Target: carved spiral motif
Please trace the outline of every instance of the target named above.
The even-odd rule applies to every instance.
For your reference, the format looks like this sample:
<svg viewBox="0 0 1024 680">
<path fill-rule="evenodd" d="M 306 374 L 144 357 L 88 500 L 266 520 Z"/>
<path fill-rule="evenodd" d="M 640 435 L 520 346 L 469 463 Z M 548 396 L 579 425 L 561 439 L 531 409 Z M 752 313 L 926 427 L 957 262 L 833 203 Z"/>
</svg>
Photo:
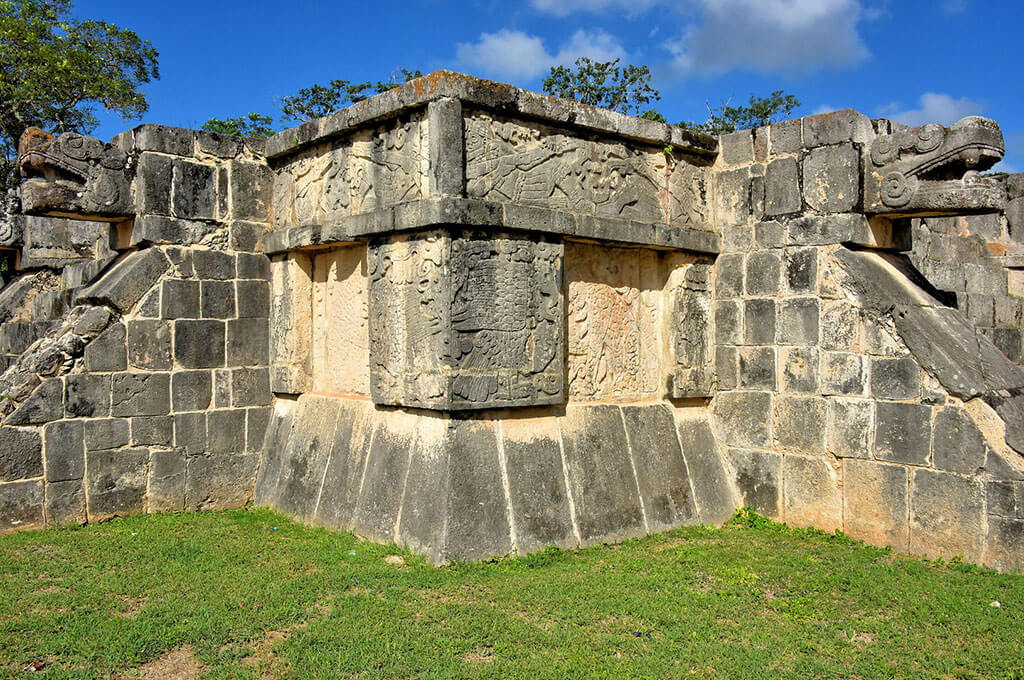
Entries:
<svg viewBox="0 0 1024 680">
<path fill-rule="evenodd" d="M 882 135 L 873 142 L 870 153 L 872 161 L 876 166 L 882 166 L 894 161 L 898 157 L 900 146 L 896 135 Z"/>
<path fill-rule="evenodd" d="M 66 133 L 58 137 L 61 151 L 69 157 L 76 160 L 87 160 L 91 154 L 91 150 L 87 138 L 82 135 L 75 133 Z"/>
<path fill-rule="evenodd" d="M 935 150 L 942 144 L 945 134 L 944 128 L 938 124 L 932 123 L 917 128 L 917 138 L 914 147 L 917 152 L 922 153 L 926 153 Z"/>
<path fill-rule="evenodd" d="M 907 205 L 910 201 L 913 191 L 911 183 L 906 176 L 899 172 L 890 172 L 882 179 L 881 186 L 881 196 L 882 200 L 886 205 L 894 207 L 901 207 Z"/>
</svg>

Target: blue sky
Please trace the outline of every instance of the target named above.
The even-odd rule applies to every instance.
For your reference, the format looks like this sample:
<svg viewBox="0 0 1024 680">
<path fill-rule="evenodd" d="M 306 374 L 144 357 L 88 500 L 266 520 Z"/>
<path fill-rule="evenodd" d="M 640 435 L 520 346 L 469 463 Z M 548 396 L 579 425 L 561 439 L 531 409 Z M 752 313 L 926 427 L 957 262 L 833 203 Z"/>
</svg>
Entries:
<svg viewBox="0 0 1024 680">
<path fill-rule="evenodd" d="M 1024 39 L 1024 4 L 1017 0 L 631 0 L 503 0 L 372 2 L 141 0 L 78 0 L 75 11 L 80 17 L 103 19 L 134 30 L 160 50 L 161 79 L 146 87 L 151 107 L 143 121 L 196 128 L 210 117 L 230 117 L 254 111 L 277 115 L 276 102 L 303 87 L 337 77 L 357 81 L 386 79 L 399 68 L 452 69 L 538 90 L 550 66 L 584 56 L 650 65 L 663 99 L 656 105 L 671 121 L 704 119 L 707 103 L 745 102 L 751 94 L 764 95 L 781 88 L 802 100 L 801 115 L 850 106 L 872 117 L 888 117 L 914 124 L 934 121 L 948 124 L 965 115 L 986 115 L 1000 122 L 1007 140 L 1007 157 L 1000 169 L 1024 172 L 1024 82 L 1020 74 L 1020 47 Z M 138 122 L 102 115 L 97 135 L 106 138 Z"/>
</svg>

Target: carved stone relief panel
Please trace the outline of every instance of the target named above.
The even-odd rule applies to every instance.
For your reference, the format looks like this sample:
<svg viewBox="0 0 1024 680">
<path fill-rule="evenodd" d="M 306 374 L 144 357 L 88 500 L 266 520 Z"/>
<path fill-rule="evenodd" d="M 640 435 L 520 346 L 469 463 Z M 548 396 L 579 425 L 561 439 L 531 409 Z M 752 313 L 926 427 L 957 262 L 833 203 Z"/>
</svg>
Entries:
<svg viewBox="0 0 1024 680">
<path fill-rule="evenodd" d="M 632 401 L 657 398 L 663 394 L 663 346 L 659 302 L 662 293 L 663 279 L 658 253 L 645 249 L 618 248 L 569 242 L 566 247 L 568 354 L 568 390 L 571 399 L 585 401 Z"/>
<path fill-rule="evenodd" d="M 545 239 L 481 232 L 440 230 L 408 236 L 393 236 L 370 244 L 367 258 L 370 283 L 370 389 L 376 403 L 443 409 L 471 409 L 561 403 L 564 391 L 561 277 L 562 245 Z"/>
<path fill-rule="evenodd" d="M 346 137 L 321 144 L 301 152 L 275 171 L 274 196 L 274 223 L 277 228 L 329 223 L 337 218 L 370 211 L 389 205 L 423 198 L 427 155 L 426 125 L 419 115 L 393 121 L 374 129 L 360 130 Z"/>
<path fill-rule="evenodd" d="M 669 324 L 673 362 L 672 385 L 672 396 L 678 398 L 711 396 L 712 390 L 711 323 L 711 292 L 710 288 L 711 264 L 703 261 L 692 262 L 693 258 L 688 258 L 691 262 L 672 267 L 666 288 L 670 305 Z M 688 256 L 668 255 L 669 260 Z"/>
<path fill-rule="evenodd" d="M 312 308 L 312 382 L 314 391 L 323 394 L 369 394 L 367 286 L 365 246 L 350 246 L 316 254 L 313 258 Z"/>
<path fill-rule="evenodd" d="M 706 168 L 696 167 L 680 154 L 672 150 L 585 137 L 540 124 L 499 118 L 489 113 L 471 112 L 466 120 L 466 176 L 468 197 L 531 204 L 579 213 L 628 218 L 652 222 L 670 222 L 682 224 L 704 224 L 706 212 L 704 205 Z"/>
</svg>

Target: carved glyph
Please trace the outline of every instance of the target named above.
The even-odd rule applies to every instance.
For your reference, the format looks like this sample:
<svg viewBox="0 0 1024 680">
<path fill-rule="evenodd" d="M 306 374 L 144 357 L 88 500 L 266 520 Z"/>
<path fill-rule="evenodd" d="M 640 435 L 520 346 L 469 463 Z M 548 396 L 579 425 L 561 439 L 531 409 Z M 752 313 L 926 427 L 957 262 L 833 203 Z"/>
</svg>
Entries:
<svg viewBox="0 0 1024 680">
<path fill-rule="evenodd" d="M 392 237 L 370 245 L 367 260 L 370 280 L 369 317 L 371 392 L 377 403 L 444 409 L 484 408 L 560 402 L 563 395 L 561 270 L 562 246 L 553 242 L 490 233 L 437 231 L 411 236 Z"/>
<path fill-rule="evenodd" d="M 683 224 L 700 224 L 704 222 L 704 171 L 670 149 L 635 147 L 622 143 L 585 138 L 543 125 L 501 119 L 484 112 L 473 112 L 466 119 L 466 168 L 467 196 L 474 198 L 532 204 L 579 213 L 618 217 L 654 222 L 677 222 Z"/>
</svg>

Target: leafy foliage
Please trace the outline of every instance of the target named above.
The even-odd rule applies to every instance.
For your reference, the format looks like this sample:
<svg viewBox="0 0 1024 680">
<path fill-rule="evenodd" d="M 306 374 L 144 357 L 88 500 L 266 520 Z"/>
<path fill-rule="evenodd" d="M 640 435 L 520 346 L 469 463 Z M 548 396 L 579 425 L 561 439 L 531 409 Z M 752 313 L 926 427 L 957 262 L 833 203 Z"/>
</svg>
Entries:
<svg viewBox="0 0 1024 680">
<path fill-rule="evenodd" d="M 606 62 L 594 61 L 586 57 L 579 57 L 573 67 L 563 65 L 552 67 L 548 76 L 543 83 L 543 91 L 554 96 L 576 100 L 582 103 L 611 109 L 622 113 L 640 115 L 645 106 L 660 99 L 660 93 L 650 85 L 651 72 L 646 65 L 633 65 L 619 66 L 620 59 Z M 655 110 L 643 111 L 644 117 L 655 119 L 660 115 Z"/>
<path fill-rule="evenodd" d="M 708 104 L 708 119 L 702 123 L 689 122 L 683 121 L 679 126 L 716 135 L 764 126 L 786 118 L 800 105 L 800 101 L 793 95 L 778 90 L 765 97 L 751 96 L 747 106 L 731 106 L 727 101 L 716 107 L 712 107 Z"/>
<path fill-rule="evenodd" d="M 139 86 L 159 77 L 156 48 L 133 32 L 103 21 L 79 21 L 71 17 L 72 0 L 0 0 L 0 153 L 2 157 L 0 185 L 13 184 L 17 140 L 27 127 L 36 126 L 56 132 L 74 131 L 89 132 L 97 125 L 95 110 L 100 106 L 125 118 L 135 118 L 148 110 L 148 103 Z"/>
<path fill-rule="evenodd" d="M 283 97 L 279 106 L 283 114 L 282 121 L 295 121 L 304 122 L 324 116 L 348 105 L 365 99 L 374 94 L 386 91 L 402 85 L 412 79 L 423 76 L 419 70 L 411 71 L 401 68 L 400 73 L 402 80 L 398 81 L 398 74 L 393 74 L 391 80 L 385 81 L 354 83 L 348 80 L 339 79 L 331 80 L 328 85 L 315 84 L 309 87 L 300 89 L 295 95 Z"/>
<path fill-rule="evenodd" d="M 201 126 L 202 130 L 222 134 L 249 137 L 267 137 L 273 135 L 276 131 L 271 117 L 256 113 L 249 113 L 248 115 L 223 120 L 212 117 Z"/>
</svg>

